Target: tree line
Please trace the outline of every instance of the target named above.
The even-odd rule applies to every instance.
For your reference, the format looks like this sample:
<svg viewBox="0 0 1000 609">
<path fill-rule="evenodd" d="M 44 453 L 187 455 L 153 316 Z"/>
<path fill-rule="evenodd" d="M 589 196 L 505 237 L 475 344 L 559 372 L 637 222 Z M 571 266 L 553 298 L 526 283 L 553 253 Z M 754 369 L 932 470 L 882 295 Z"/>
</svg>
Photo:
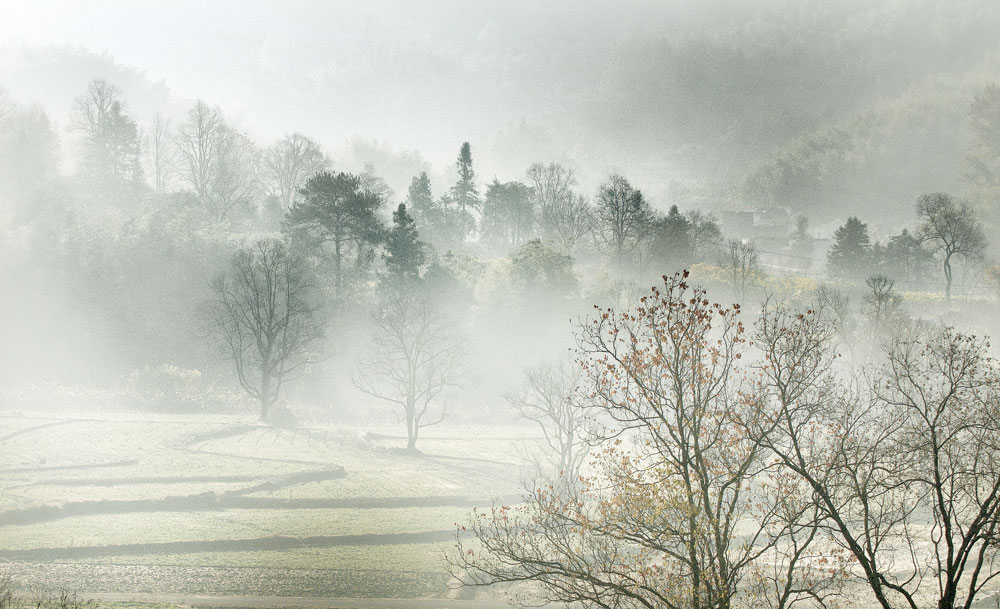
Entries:
<svg viewBox="0 0 1000 609">
<path fill-rule="evenodd" d="M 413 449 L 421 424 L 441 420 L 450 395 L 470 376 L 449 353 L 460 349 L 473 317 L 480 330 L 509 317 L 510 327 L 530 335 L 531 317 L 564 318 L 582 309 L 581 271 L 598 277 L 608 292 L 591 295 L 616 299 L 656 276 L 682 268 L 697 268 L 726 286 L 736 303 L 755 298 L 765 280 L 765 253 L 747 239 L 725 239 L 717 219 L 698 210 L 659 212 L 624 175 L 609 175 L 591 196 L 580 191 L 573 170 L 558 163 L 531 163 L 521 180 L 493 181 L 481 189 L 470 143 L 460 145 L 454 164 L 454 184 L 436 197 L 427 171 L 414 175 L 403 202 L 390 206 L 391 188 L 369 168 L 359 174 L 335 170 L 319 143 L 301 134 L 289 134 L 261 150 L 217 109 L 198 101 L 177 126 L 159 115 L 143 133 L 115 85 L 96 79 L 74 103 L 72 130 L 80 138 L 75 183 L 92 209 L 111 209 L 100 221 L 134 238 L 136 248 L 155 246 L 139 264 L 162 265 L 156 257 L 181 258 L 197 253 L 211 278 L 200 304 L 217 346 L 232 365 L 238 383 L 258 402 L 261 419 L 271 419 L 286 383 L 337 349 L 340 332 L 358 318 L 375 348 L 357 356 L 352 381 L 357 390 L 401 408 Z M 869 355 L 898 322 L 899 294 L 894 282 L 923 276 L 936 258 L 944 269 L 946 294 L 951 295 L 952 260 L 982 257 L 985 235 L 972 207 L 946 194 L 922 196 L 916 208 L 922 225 L 880 244 L 870 244 L 866 226 L 853 216 L 836 233 L 826 262 L 830 276 L 853 275 L 865 281 L 863 325 L 851 322 L 844 296 L 835 286 L 822 286 L 816 293 L 840 318 L 845 345 Z M 4 114 L 22 121 L 25 167 L 40 167 L 17 200 L 46 196 L 43 185 L 55 178 L 53 138 L 38 135 L 51 129 L 42 113 L 8 102 Z M 81 285 L 117 284 L 147 269 L 129 270 L 85 235 L 77 262 L 87 267 Z M 804 258 L 812 255 L 813 240 L 806 218 L 799 219 L 787 251 Z M 493 272 L 494 294 L 517 301 L 473 306 L 475 286 Z"/>
</svg>

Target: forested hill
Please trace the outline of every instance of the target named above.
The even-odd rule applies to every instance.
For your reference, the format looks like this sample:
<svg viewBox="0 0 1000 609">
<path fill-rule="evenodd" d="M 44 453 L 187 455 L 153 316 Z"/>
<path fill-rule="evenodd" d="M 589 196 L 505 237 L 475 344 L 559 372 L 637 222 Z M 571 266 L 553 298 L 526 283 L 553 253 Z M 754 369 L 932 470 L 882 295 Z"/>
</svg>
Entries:
<svg viewBox="0 0 1000 609">
<path fill-rule="evenodd" d="M 961 75 L 933 76 L 912 85 L 899 97 L 878 101 L 869 109 L 797 136 L 737 179 L 728 198 L 733 204 L 763 207 L 783 204 L 820 222 L 852 215 L 863 215 L 879 225 L 890 227 L 913 215 L 914 200 L 922 193 L 937 191 L 973 194 L 974 186 L 966 177 L 969 156 L 975 144 L 971 129 L 974 118 L 987 121 L 995 120 L 983 114 L 996 114 L 1000 108 L 984 109 L 975 118 L 972 113 L 973 100 L 986 94 L 987 87 L 1000 81 L 1000 62 L 993 59 Z"/>
<path fill-rule="evenodd" d="M 334 149 L 350 139 L 379 140 L 381 150 L 344 150 L 358 168 L 369 161 L 399 194 L 416 172 L 450 166 L 455 141 L 475 141 L 482 168 L 502 179 L 519 179 L 530 161 L 555 159 L 574 168 L 584 190 L 591 192 L 607 173 L 624 172 L 643 187 L 657 207 L 783 205 L 818 217 L 880 206 L 892 214 L 911 207 L 914 193 L 943 190 L 963 191 L 959 165 L 968 145 L 968 113 L 973 96 L 987 83 L 1000 80 L 1000 5 L 990 0 L 851 0 L 828 2 L 719 0 L 711 3 L 617 3 L 613 6 L 549 3 L 514 11 L 472 9 L 456 5 L 444 12 L 377 4 L 339 13 L 319 7 L 308 22 L 285 28 L 266 27 L 269 7 L 231 16 L 232 25 L 216 33 L 235 59 L 223 68 L 199 63 L 213 49 L 194 37 L 179 46 L 153 31 L 138 44 L 139 32 L 79 47 L 0 47 L 0 83 L 15 100 L 39 102 L 59 126 L 66 126 L 73 98 L 95 77 L 118 85 L 141 126 L 156 113 L 181 115 L 197 96 L 222 108 L 252 138 L 266 140 L 291 131 L 304 132 Z M 144 73 L 127 66 L 139 65 L 135 47 L 155 52 L 159 44 L 165 58 Z M 158 15 L 165 32 L 180 15 Z M 197 11 L 183 16 L 185 23 L 198 19 Z M 317 39 L 337 42 L 322 50 Z"/>
</svg>

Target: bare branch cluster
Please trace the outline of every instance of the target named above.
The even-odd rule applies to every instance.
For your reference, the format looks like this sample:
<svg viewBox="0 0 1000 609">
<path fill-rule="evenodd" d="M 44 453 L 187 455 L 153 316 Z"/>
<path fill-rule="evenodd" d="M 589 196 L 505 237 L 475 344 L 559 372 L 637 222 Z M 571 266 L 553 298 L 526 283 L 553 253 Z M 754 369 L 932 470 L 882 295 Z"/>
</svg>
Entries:
<svg viewBox="0 0 1000 609">
<path fill-rule="evenodd" d="M 531 489 L 522 505 L 475 513 L 470 524 L 458 532 L 456 548 L 449 558 L 453 574 L 467 585 L 533 582 L 538 599 L 605 607 L 675 607 L 696 608 L 828 606 L 844 594 L 847 581 L 860 583 L 879 607 L 970 607 L 996 586 L 1000 486 L 1000 374 L 985 341 L 944 328 L 888 344 L 883 365 L 848 379 L 835 368 L 837 328 L 819 311 L 794 312 L 773 301 L 766 303 L 751 332 L 744 331 L 738 305 L 728 309 L 709 302 L 703 290 L 686 285 L 686 275 L 667 279 L 629 311 L 601 310 L 577 335 L 586 395 L 575 398 L 578 407 L 596 408 L 617 423 L 594 460 L 595 473 L 577 483 L 564 479 Z M 891 282 L 874 279 L 870 287 L 883 316 L 893 307 Z"/>
</svg>

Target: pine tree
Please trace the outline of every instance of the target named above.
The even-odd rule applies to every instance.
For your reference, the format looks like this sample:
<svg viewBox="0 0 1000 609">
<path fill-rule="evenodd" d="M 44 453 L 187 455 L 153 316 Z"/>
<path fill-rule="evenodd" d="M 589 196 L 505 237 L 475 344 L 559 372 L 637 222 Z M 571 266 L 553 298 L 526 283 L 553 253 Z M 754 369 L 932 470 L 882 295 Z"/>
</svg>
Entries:
<svg viewBox="0 0 1000 609">
<path fill-rule="evenodd" d="M 871 249 L 867 226 L 856 217 L 849 217 L 845 224 L 836 230 L 834 237 L 834 243 L 827 256 L 827 262 L 828 272 L 835 274 L 858 275 L 865 273 L 865 268 L 871 261 Z"/>
<path fill-rule="evenodd" d="M 463 142 L 456 164 L 459 179 L 451 190 L 452 197 L 462 211 L 478 209 L 480 205 L 479 194 L 474 181 L 475 175 L 469 142 Z"/>
<path fill-rule="evenodd" d="M 424 245 L 418 238 L 418 234 L 414 220 L 407 212 L 406 205 L 401 203 L 393 214 L 393 226 L 387 234 L 386 243 L 387 252 L 384 257 L 390 276 L 397 278 L 419 278 L 419 271 L 425 260 Z"/>
<path fill-rule="evenodd" d="M 338 295 L 342 294 L 348 279 L 362 279 L 368 270 L 368 265 L 373 259 L 375 249 L 385 236 L 385 228 L 378 212 L 383 202 L 377 195 L 363 191 L 359 177 L 348 173 L 334 173 L 323 171 L 310 178 L 300 192 L 300 197 L 286 213 L 282 229 L 295 240 L 318 252 L 324 252 L 332 257 L 335 289 Z M 354 255 L 354 277 L 350 277 L 347 267 L 348 257 Z"/>
<path fill-rule="evenodd" d="M 421 172 L 420 175 L 413 178 L 409 187 L 407 200 L 409 207 L 409 211 L 417 219 L 431 211 L 435 206 L 429 178 L 426 172 Z"/>
<path fill-rule="evenodd" d="M 693 245 L 691 237 L 692 224 L 679 210 L 676 205 L 672 205 L 667 214 L 658 221 L 655 230 L 652 252 L 658 263 L 665 266 L 671 265 L 678 270 L 689 264 L 693 256 Z"/>
</svg>

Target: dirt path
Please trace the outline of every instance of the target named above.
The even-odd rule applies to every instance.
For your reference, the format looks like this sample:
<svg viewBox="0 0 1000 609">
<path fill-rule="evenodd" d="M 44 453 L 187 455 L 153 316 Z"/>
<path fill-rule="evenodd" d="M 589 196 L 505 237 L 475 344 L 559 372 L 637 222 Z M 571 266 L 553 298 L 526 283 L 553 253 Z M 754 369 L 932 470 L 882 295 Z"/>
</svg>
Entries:
<svg viewBox="0 0 1000 609">
<path fill-rule="evenodd" d="M 238 539 L 223 539 L 87 546 L 0 550 L 0 559 L 21 561 L 26 560 L 78 559 L 125 555 L 170 554 L 208 552 L 241 552 L 274 551 L 307 548 L 321 548 L 358 545 L 371 546 L 445 542 L 454 538 L 455 529 L 436 530 L 396 533 L 370 533 L 298 537 L 278 536 Z"/>
<path fill-rule="evenodd" d="M 129 593 L 80 593 L 81 598 L 104 602 L 133 602 L 166 603 L 197 607 L 232 607 L 255 608 L 275 607 L 286 608 L 302 607 L 307 608 L 365 609 L 510 609 L 511 605 L 505 601 L 489 600 L 419 599 L 310 597 L 264 596 L 215 596 L 172 594 Z"/>
</svg>

